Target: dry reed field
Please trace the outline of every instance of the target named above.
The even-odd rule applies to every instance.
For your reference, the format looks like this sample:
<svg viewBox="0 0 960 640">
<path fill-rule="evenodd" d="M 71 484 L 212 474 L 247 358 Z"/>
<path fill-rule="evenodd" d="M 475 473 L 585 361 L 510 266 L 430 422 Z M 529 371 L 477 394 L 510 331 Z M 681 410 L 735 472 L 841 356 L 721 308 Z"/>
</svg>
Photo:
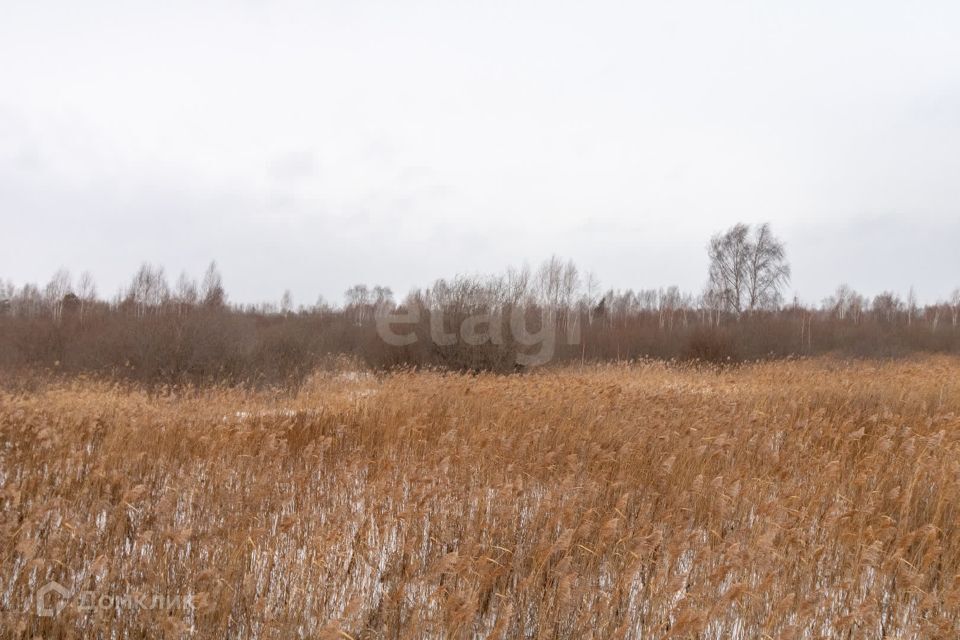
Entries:
<svg viewBox="0 0 960 640">
<path fill-rule="evenodd" d="M 52 382 L 28 392 L 0 392 L 0 485 L 3 500 L 0 581 L 3 637 L 34 638 L 737 638 L 957 638 L 960 624 L 960 361 L 943 357 L 884 363 L 805 360 L 750 365 L 719 371 L 652 363 L 545 370 L 518 376 L 398 372 L 388 375 L 319 373 L 297 392 L 227 389 L 152 392 L 94 381 Z M 37 591 L 53 580 L 70 593 L 47 595 L 56 612 L 38 616 Z"/>
</svg>

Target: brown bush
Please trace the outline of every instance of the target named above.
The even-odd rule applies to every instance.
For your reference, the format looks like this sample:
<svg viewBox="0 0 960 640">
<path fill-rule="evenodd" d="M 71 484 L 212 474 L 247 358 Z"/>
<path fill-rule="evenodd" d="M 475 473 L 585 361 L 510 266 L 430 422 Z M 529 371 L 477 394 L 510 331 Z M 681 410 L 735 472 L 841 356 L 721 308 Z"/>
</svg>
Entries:
<svg viewBox="0 0 960 640">
<path fill-rule="evenodd" d="M 682 351 L 682 359 L 722 365 L 734 364 L 740 360 L 737 350 L 731 337 L 728 332 L 716 327 L 701 327 L 690 332 L 685 341 Z"/>
</svg>

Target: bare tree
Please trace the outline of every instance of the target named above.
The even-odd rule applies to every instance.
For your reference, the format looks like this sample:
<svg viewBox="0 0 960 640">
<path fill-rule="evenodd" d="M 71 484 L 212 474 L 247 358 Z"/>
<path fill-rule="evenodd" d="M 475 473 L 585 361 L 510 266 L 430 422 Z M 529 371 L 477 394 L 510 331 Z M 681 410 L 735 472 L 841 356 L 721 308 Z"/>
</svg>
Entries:
<svg viewBox="0 0 960 640">
<path fill-rule="evenodd" d="M 291 293 L 289 289 L 285 290 L 281 298 L 280 305 L 280 310 L 283 315 L 289 315 L 293 308 L 293 298 Z"/>
<path fill-rule="evenodd" d="M 592 323 L 594 311 L 602 300 L 599 294 L 600 290 L 600 282 L 597 276 L 591 271 L 586 273 L 583 288 L 583 294 L 581 300 L 581 305 L 587 313 L 588 321 Z"/>
<path fill-rule="evenodd" d="M 60 320 L 62 312 L 63 299 L 67 294 L 72 293 L 72 279 L 69 271 L 64 268 L 59 268 L 44 289 L 44 301 L 56 321 Z"/>
<path fill-rule="evenodd" d="M 360 324 L 364 322 L 367 308 L 371 305 L 371 294 L 369 288 L 364 284 L 358 284 L 346 290 L 345 294 L 345 309 L 353 318 L 355 323 Z"/>
<path fill-rule="evenodd" d="M 312 308 L 312 312 L 323 314 L 330 313 L 333 309 L 322 294 L 319 294 Z"/>
<path fill-rule="evenodd" d="M 673 330 L 675 314 L 680 311 L 684 304 L 683 297 L 678 286 L 671 286 L 665 290 L 661 288 L 657 293 L 657 302 L 658 324 L 661 329 L 667 328 L 669 332 Z"/>
<path fill-rule="evenodd" d="M 718 291 L 709 285 L 697 300 L 697 306 L 700 313 L 701 321 L 711 325 L 718 324 L 719 320 L 720 312 L 723 308 L 723 301 Z"/>
<path fill-rule="evenodd" d="M 197 304 L 199 298 L 199 294 L 196 281 L 188 276 L 185 272 L 182 272 L 178 278 L 176 286 L 175 298 L 177 303 L 178 313 L 182 313 L 187 309 Z"/>
<path fill-rule="evenodd" d="M 22 286 L 13 301 L 13 307 L 16 314 L 27 317 L 35 317 L 41 315 L 44 305 L 44 298 L 39 289 L 34 283 L 27 283 Z"/>
<path fill-rule="evenodd" d="M 557 310 L 561 304 L 564 267 L 563 261 L 555 255 L 543 262 L 538 269 L 536 277 L 536 287 L 540 303 L 552 312 Z"/>
<path fill-rule="evenodd" d="M 13 305 L 12 301 L 16 293 L 16 288 L 12 281 L 8 280 L 5 282 L 0 278 L 0 315 L 7 313 L 12 311 Z"/>
<path fill-rule="evenodd" d="M 153 266 L 144 262 L 135 274 L 127 291 L 126 299 L 134 305 L 137 316 L 143 316 L 150 309 L 156 310 L 169 299 L 170 293 L 163 266 Z"/>
<path fill-rule="evenodd" d="M 514 306 L 526 304 L 531 293 L 531 273 L 529 265 L 525 265 L 518 270 L 512 267 L 508 268 L 504 281 L 506 303 Z"/>
<path fill-rule="evenodd" d="M 950 302 L 952 313 L 952 324 L 955 328 L 958 324 L 958 317 L 960 317 L 960 288 L 956 288 L 951 295 L 951 302 Z"/>
<path fill-rule="evenodd" d="M 394 305 L 393 292 L 390 287 L 379 285 L 375 285 L 372 290 L 373 302 L 377 313 L 381 313 L 387 310 L 392 309 Z"/>
<path fill-rule="evenodd" d="M 369 304 L 370 298 L 369 288 L 364 284 L 358 284 L 351 287 L 345 291 L 346 306 L 361 305 Z"/>
<path fill-rule="evenodd" d="M 710 262 L 708 291 L 710 299 L 718 299 L 724 310 L 738 315 L 746 311 L 777 308 L 782 300 L 782 288 L 789 282 L 791 274 L 783 242 L 774 236 L 768 223 L 760 225 L 752 231 L 748 225 L 740 223 L 725 232 L 714 236 L 708 246 Z"/>
<path fill-rule="evenodd" d="M 860 323 L 866 302 L 863 296 L 859 294 L 846 284 L 841 284 L 833 295 L 823 300 L 823 309 L 832 313 L 841 321 L 848 319 L 852 320 L 856 324 Z"/>
<path fill-rule="evenodd" d="M 92 275 L 89 271 L 84 271 L 79 278 L 77 289 L 77 294 L 80 300 L 80 320 L 83 321 L 85 316 L 96 300 L 97 294 L 96 285 Z"/>
<path fill-rule="evenodd" d="M 708 286 L 713 298 L 718 299 L 723 310 L 740 314 L 744 309 L 749 238 L 749 227 L 741 223 L 731 228 L 727 232 L 713 236 L 708 246 L 708 252 L 710 261 Z"/>
<path fill-rule="evenodd" d="M 789 282 L 791 274 L 790 267 L 786 260 L 785 244 L 773 235 L 769 223 L 764 223 L 755 229 L 752 245 L 748 247 L 748 269 L 747 278 L 749 298 L 748 310 L 777 308 L 782 300 L 781 288 Z"/>
<path fill-rule="evenodd" d="M 222 281 L 222 277 L 214 260 L 209 266 L 204 275 L 201 293 L 201 297 L 204 305 L 208 307 L 215 308 L 223 307 L 226 303 L 226 295 Z"/>
<path fill-rule="evenodd" d="M 872 311 L 878 319 L 886 322 L 891 323 L 895 320 L 897 315 L 904 307 L 903 303 L 895 293 L 889 292 L 884 292 L 874 297 L 872 304 Z"/>
<path fill-rule="evenodd" d="M 914 287 L 912 285 L 908 293 L 907 306 L 907 312 L 908 326 L 911 326 L 913 322 L 913 318 L 916 314 L 918 310 L 918 302 Z"/>
<path fill-rule="evenodd" d="M 560 281 L 560 297 L 561 305 L 565 310 L 569 310 L 572 306 L 579 291 L 582 283 L 578 268 L 572 260 L 568 260 L 564 265 Z"/>
</svg>

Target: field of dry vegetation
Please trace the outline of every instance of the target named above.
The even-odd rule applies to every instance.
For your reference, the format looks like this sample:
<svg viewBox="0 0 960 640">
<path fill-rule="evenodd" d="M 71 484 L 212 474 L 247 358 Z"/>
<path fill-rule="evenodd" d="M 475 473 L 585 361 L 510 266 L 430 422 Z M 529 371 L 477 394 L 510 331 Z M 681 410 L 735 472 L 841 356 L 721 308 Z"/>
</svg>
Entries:
<svg viewBox="0 0 960 640">
<path fill-rule="evenodd" d="M 296 392 L 230 389 L 147 391 L 96 381 L 48 382 L 28 391 L 0 391 L 0 602 L 4 637 L 83 638 L 712 638 L 957 638 L 960 625 L 960 360 L 943 357 L 884 363 L 805 360 L 749 365 L 719 372 L 657 363 L 555 369 L 510 376 L 402 372 L 376 376 L 351 372 L 317 374 Z M 74 593 L 56 616 L 37 616 L 36 590 L 54 579 Z M 192 607 L 134 607 L 121 596 L 146 593 L 192 598 Z M 75 594 L 90 590 L 113 604 L 84 610 Z"/>
</svg>

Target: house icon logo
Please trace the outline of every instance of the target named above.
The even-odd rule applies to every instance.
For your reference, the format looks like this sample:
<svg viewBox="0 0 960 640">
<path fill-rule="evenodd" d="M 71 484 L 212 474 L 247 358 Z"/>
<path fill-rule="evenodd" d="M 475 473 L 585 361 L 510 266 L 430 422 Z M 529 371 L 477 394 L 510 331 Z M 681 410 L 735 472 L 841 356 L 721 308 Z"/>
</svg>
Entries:
<svg viewBox="0 0 960 640">
<path fill-rule="evenodd" d="M 52 617 L 59 613 L 65 607 L 67 599 L 71 596 L 70 592 L 66 587 L 55 581 L 51 581 L 43 585 L 37 592 L 37 615 L 43 617 Z M 53 596 L 49 596 L 52 592 Z"/>
</svg>

